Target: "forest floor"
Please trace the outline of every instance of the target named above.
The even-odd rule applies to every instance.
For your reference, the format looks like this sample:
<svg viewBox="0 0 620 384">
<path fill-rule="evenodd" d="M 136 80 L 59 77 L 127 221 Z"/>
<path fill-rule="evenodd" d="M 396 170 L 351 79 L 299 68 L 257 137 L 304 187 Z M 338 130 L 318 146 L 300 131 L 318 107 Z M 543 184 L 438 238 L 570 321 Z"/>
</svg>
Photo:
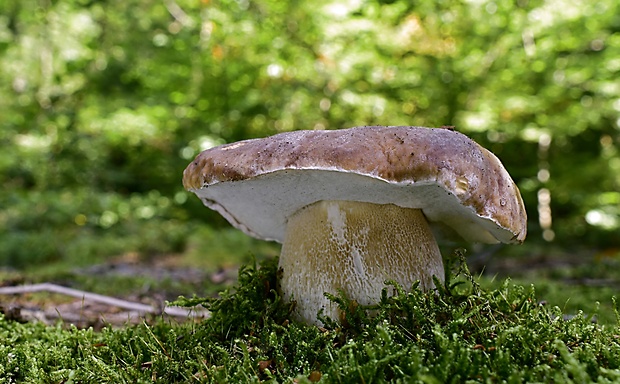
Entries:
<svg viewBox="0 0 620 384">
<path fill-rule="evenodd" d="M 211 271 L 189 266 L 179 266 L 177 258 L 173 255 L 144 260 L 130 253 L 113 259 L 107 262 L 84 268 L 77 268 L 57 274 L 51 273 L 33 276 L 12 270 L 0 270 L 0 290 L 4 287 L 21 286 L 45 282 L 86 292 L 98 293 L 136 304 L 134 309 L 131 304 L 121 307 L 82 297 L 69 296 L 61 293 L 41 291 L 7 295 L 0 295 L 0 311 L 10 318 L 20 321 L 38 321 L 51 325 L 59 321 L 79 328 L 92 327 L 99 330 L 106 325 L 117 327 L 151 321 L 160 316 L 179 322 L 203 318 L 205 313 L 195 313 L 191 316 L 165 314 L 162 310 L 168 302 L 176 300 L 180 296 L 213 296 L 236 283 L 238 266 L 230 265 Z M 605 322 L 613 322 L 615 318 L 611 298 L 620 288 L 620 275 L 617 267 L 620 262 L 618 250 L 593 251 L 583 250 L 572 252 L 557 250 L 543 252 L 534 250 L 527 255 L 503 255 L 496 257 L 494 248 L 488 248 L 483 252 L 474 253 L 468 260 L 472 274 L 479 276 L 483 286 L 491 287 L 508 278 L 522 285 L 535 285 L 538 299 L 543 302 L 558 306 L 565 311 L 594 313 Z M 149 314 L 143 310 L 144 304 L 152 309 Z"/>
<path fill-rule="evenodd" d="M 78 268 L 57 275 L 31 276 L 12 270 L 0 271 L 0 289 L 11 287 L 34 287 L 39 284 L 44 283 L 71 288 L 85 294 L 83 298 L 56 292 L 45 291 L 28 292 L 0 296 L 0 309 L 7 317 L 21 321 L 39 321 L 49 325 L 54 324 L 59 321 L 82 328 L 91 327 L 99 329 L 107 325 L 117 327 L 151 321 L 160 316 L 176 321 L 184 321 L 202 317 L 199 313 L 195 316 L 171 315 L 163 312 L 167 302 L 176 300 L 180 296 L 190 296 L 194 293 L 211 296 L 225 288 L 233 285 L 237 276 L 237 267 L 226 267 L 210 273 L 199 268 L 175 265 L 174 256 L 145 261 L 131 255 L 124 255 L 108 262 L 84 268 Z M 103 294 L 110 298 L 122 300 L 124 305 L 120 306 L 88 298 L 89 293 Z M 153 309 L 148 312 L 143 311 L 145 305 Z"/>
</svg>

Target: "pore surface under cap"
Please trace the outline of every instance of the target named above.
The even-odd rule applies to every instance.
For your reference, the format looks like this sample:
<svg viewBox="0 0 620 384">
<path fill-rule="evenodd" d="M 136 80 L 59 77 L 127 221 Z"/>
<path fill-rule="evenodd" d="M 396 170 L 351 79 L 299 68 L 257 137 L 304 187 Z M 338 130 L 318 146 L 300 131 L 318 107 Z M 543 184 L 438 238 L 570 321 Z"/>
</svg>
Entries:
<svg viewBox="0 0 620 384">
<path fill-rule="evenodd" d="M 236 227 L 255 237 L 282 242 L 288 217 L 301 208 L 320 200 L 346 200 L 385 204 L 390 203 L 403 207 L 422 209 L 429 221 L 447 224 L 468 240 L 486 242 L 522 242 L 526 233 L 526 218 L 522 200 L 516 186 L 498 159 L 491 153 L 464 135 L 450 130 L 415 127 L 360 127 L 333 131 L 294 131 L 260 139 L 248 140 L 212 148 L 201 153 L 184 171 L 184 184 L 187 189 L 197 194 L 207 206 L 219 212 Z"/>
</svg>

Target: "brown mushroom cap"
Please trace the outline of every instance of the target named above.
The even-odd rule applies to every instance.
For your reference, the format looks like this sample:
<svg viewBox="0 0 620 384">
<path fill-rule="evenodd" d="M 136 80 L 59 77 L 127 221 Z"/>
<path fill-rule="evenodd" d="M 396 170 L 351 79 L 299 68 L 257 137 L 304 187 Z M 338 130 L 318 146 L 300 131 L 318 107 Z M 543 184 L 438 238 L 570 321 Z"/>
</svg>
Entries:
<svg viewBox="0 0 620 384">
<path fill-rule="evenodd" d="M 296 131 L 214 147 L 200 153 L 184 172 L 183 185 L 201 198 L 205 205 L 219 212 L 233 225 L 254 237 L 282 242 L 288 218 L 301 208 L 322 200 L 357 201 L 421 209 L 429 222 L 440 222 L 452 228 L 467 241 L 521 243 L 526 237 L 526 214 L 519 190 L 497 157 L 461 133 L 446 129 L 400 126 L 368 126 L 329 131 Z"/>
</svg>

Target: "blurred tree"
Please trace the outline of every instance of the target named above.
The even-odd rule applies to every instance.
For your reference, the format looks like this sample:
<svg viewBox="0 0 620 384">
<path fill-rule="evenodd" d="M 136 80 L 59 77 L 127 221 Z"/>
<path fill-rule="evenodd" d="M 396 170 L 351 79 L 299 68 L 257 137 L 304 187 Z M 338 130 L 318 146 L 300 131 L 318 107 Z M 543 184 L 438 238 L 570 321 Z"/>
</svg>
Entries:
<svg viewBox="0 0 620 384">
<path fill-rule="evenodd" d="M 0 223 L 6 236 L 38 230 L 49 219 L 55 227 L 108 230 L 139 216 L 140 207 L 152 207 L 151 219 L 187 221 L 193 217 L 222 225 L 222 220 L 185 195 L 180 184 L 182 169 L 201 150 L 221 143 L 296 129 L 333 129 L 368 124 L 441 126 L 452 124 L 498 154 L 521 187 L 531 219 L 531 239 L 542 238 L 567 243 L 620 246 L 617 231 L 620 226 L 620 82 L 620 5 L 615 1 L 489 1 L 315 1 L 281 2 L 273 0 L 128 0 L 87 1 L 12 0 L 0 3 L 0 180 L 4 186 Z M 121 202 L 132 197 L 137 201 L 129 208 Z M 56 218 L 33 220 L 54 213 Z"/>
</svg>

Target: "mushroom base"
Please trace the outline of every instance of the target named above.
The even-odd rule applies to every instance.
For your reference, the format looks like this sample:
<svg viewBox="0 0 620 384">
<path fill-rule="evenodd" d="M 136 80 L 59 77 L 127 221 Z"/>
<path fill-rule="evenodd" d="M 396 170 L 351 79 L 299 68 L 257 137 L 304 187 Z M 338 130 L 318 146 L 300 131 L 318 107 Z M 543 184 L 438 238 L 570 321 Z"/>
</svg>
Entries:
<svg viewBox="0 0 620 384">
<path fill-rule="evenodd" d="M 443 261 L 435 239 L 421 210 L 399 207 L 391 204 L 383 205 L 368 203 L 344 201 L 320 201 L 302 209 L 289 218 L 286 235 L 283 244 L 279 264 L 281 270 L 280 291 L 285 300 L 294 300 L 296 304 L 294 315 L 297 319 L 310 324 L 320 325 L 317 315 L 322 308 L 324 315 L 340 320 L 341 314 L 336 304 L 324 297 L 325 292 L 335 294 L 341 291 L 348 297 L 363 305 L 378 304 L 386 280 L 393 280 L 407 288 L 419 280 L 421 289 L 427 290 L 434 287 L 432 276 L 444 281 Z"/>
</svg>

